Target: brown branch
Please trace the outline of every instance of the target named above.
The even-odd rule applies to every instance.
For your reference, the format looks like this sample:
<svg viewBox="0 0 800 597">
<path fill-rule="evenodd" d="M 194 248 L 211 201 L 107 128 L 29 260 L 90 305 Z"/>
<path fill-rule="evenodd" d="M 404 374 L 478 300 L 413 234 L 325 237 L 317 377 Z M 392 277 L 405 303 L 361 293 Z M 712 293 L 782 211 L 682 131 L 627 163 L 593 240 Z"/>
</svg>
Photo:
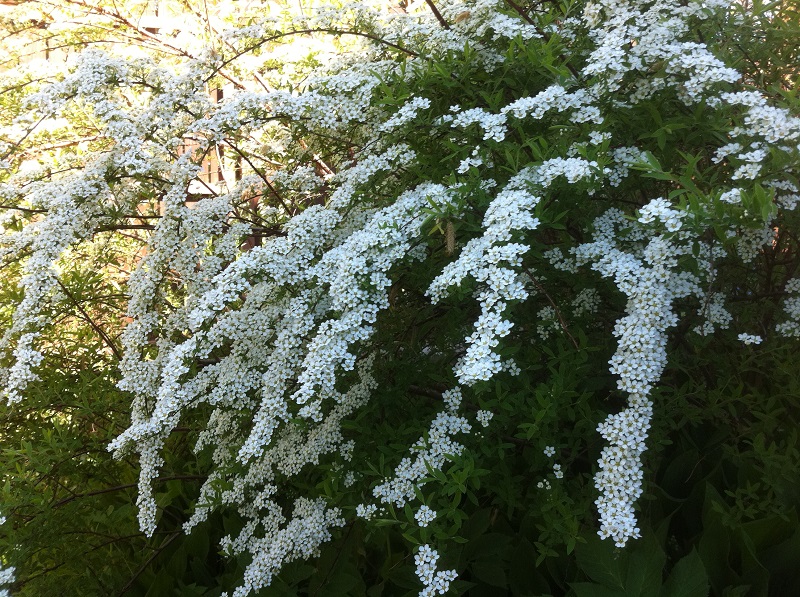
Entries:
<svg viewBox="0 0 800 597">
<path fill-rule="evenodd" d="M 153 230 L 157 227 L 152 224 L 115 224 L 113 225 L 106 225 L 97 227 L 94 231 L 95 233 L 100 232 L 116 231 L 129 230 Z"/>
<path fill-rule="evenodd" d="M 120 591 L 118 594 L 120 596 L 125 594 L 131 589 L 138 578 L 155 559 L 181 534 L 181 530 L 175 532 L 159 546 L 159 547 L 142 565 L 134 574 L 132 577 Z"/>
<path fill-rule="evenodd" d="M 258 177 L 262 180 L 276 199 L 280 202 L 287 214 L 291 212 L 281 196 L 263 173 L 255 167 L 251 160 L 234 144 L 230 141 L 226 141 L 226 144 L 234 150 L 241 158 L 245 160 Z"/>
<path fill-rule="evenodd" d="M 426 4 L 427 4 L 442 27 L 447 30 L 450 30 L 450 26 L 439 11 L 432 0 L 425 0 Z"/>
<path fill-rule="evenodd" d="M 26 213 L 36 214 L 47 213 L 47 210 L 41 209 L 34 209 L 26 208 L 15 206 L 4 205 L 0 205 L 0 209 L 3 209 L 19 211 Z"/>
<path fill-rule="evenodd" d="M 219 68 L 223 68 L 243 55 L 254 50 L 271 41 L 275 41 L 281 38 L 293 35 L 302 35 L 314 33 L 327 33 L 333 35 L 351 35 L 363 37 L 377 42 L 405 53 L 413 57 L 421 57 L 420 54 L 402 46 L 389 42 L 369 33 L 331 28 L 306 28 L 285 32 L 268 37 L 261 40 L 256 44 L 235 54 L 230 58 L 222 62 Z"/>
<path fill-rule="evenodd" d="M 99 139 L 101 135 L 96 135 L 77 139 L 67 140 L 39 147 L 33 148 L 20 154 L 24 157 L 28 158 L 43 152 L 75 146 L 85 142 L 91 142 Z"/>
<path fill-rule="evenodd" d="M 417 395 L 426 397 L 438 400 L 443 402 L 443 397 L 442 392 L 437 391 L 433 389 L 423 387 L 411 384 L 408 388 L 410 392 Z"/>
<path fill-rule="evenodd" d="M 61 500 L 52 505 L 52 510 L 61 507 L 79 498 L 90 497 L 137 487 L 139 484 L 126 484 L 79 494 L 75 494 Z M 177 475 L 169 477 L 159 477 L 153 480 L 156 482 L 165 482 L 173 480 L 206 480 L 207 477 L 199 475 Z"/>
<path fill-rule="evenodd" d="M 539 35 L 548 43 L 550 42 L 550 36 L 542 29 L 538 25 L 525 11 L 523 8 L 518 5 L 512 0 L 505 0 L 506 3 L 520 15 L 523 19 L 534 27 Z M 567 68 L 578 81 L 581 78 L 578 72 L 568 61 L 564 56 L 560 56 Z"/>
<path fill-rule="evenodd" d="M 96 232 L 122 231 L 127 230 L 154 230 L 157 225 L 147 224 L 120 224 L 116 225 L 109 225 L 97 227 L 94 231 Z M 272 226 L 268 227 L 251 227 L 251 233 L 264 236 L 284 236 L 285 234 L 280 226 Z M 227 231 L 230 226 L 223 226 L 223 231 Z"/>
<path fill-rule="evenodd" d="M 110 337 L 100 328 L 83 308 L 80 303 L 71 293 L 65 285 L 56 277 L 56 281 L 65 294 L 70 299 L 86 321 L 95 331 L 113 352 L 117 360 L 121 361 L 123 357 L 119 349 Z"/>
<path fill-rule="evenodd" d="M 580 349 L 578 343 L 570 332 L 568 327 L 559 307 L 547 292 L 540 282 L 535 278 L 528 268 L 523 268 L 525 272 L 530 278 L 537 290 L 543 294 L 554 309 L 561 328 L 569 338 L 576 349 Z"/>
</svg>

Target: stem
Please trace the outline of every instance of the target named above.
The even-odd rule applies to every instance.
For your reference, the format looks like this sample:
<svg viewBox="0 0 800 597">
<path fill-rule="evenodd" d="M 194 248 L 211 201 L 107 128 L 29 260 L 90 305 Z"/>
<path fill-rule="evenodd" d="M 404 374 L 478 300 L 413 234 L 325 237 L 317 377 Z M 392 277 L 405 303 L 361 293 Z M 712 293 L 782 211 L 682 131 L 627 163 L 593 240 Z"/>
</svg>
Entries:
<svg viewBox="0 0 800 597">
<path fill-rule="evenodd" d="M 116 486 L 79 494 L 75 494 L 59 501 L 52 505 L 52 510 L 61 507 L 77 499 L 85 497 L 90 497 L 137 487 L 137 483 Z M 169 477 L 159 477 L 153 480 L 156 482 L 165 482 L 173 480 L 205 480 L 207 477 L 200 475 L 177 475 Z"/>
<path fill-rule="evenodd" d="M 442 27 L 447 30 L 451 29 L 450 25 L 449 25 L 433 2 L 432 0 L 425 0 L 426 4 L 427 4 Z"/>
<path fill-rule="evenodd" d="M 100 326 L 96 324 L 79 302 L 71 293 L 68 289 L 60 280 L 56 278 L 56 282 L 65 294 L 72 302 L 81 314 L 85 320 L 95 331 L 113 352 L 118 361 L 122 360 L 123 356 L 121 352 L 114 342 L 105 332 Z"/>
</svg>

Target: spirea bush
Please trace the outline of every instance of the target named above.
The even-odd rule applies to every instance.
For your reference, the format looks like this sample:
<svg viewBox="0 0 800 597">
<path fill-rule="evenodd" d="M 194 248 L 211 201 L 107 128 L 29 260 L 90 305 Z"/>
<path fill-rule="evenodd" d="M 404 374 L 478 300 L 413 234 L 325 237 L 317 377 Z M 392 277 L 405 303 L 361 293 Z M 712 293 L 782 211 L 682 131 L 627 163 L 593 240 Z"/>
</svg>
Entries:
<svg viewBox="0 0 800 597">
<path fill-rule="evenodd" d="M 66 72 L 39 81 L 22 69 L 16 75 L 27 84 L 2 132 L 2 259 L 20 269 L 0 343 L 2 392 L 9 413 L 24 407 L 60 339 L 53 314 L 77 309 L 67 276 L 79 251 L 128 233 L 130 273 L 120 259 L 105 261 L 95 284 L 126 294 L 125 319 L 108 324 L 109 369 L 130 402 L 130 422 L 107 446 L 116 459 L 137 458 L 139 528 L 151 537 L 166 525 L 157 487 L 178 434 L 188 434 L 202 485 L 191 487 L 181 523 L 186 535 L 208 534 L 239 568 L 211 591 L 237 597 L 258 594 L 390 594 L 759 595 L 792 593 L 799 545 L 796 345 L 800 330 L 799 227 L 800 119 L 797 114 L 796 6 L 714 0 L 521 3 L 491 0 L 426 2 L 412 4 L 358 3 L 311 7 L 301 14 L 249 12 L 213 43 L 165 61 L 160 47 L 133 59 L 97 49 L 77 53 Z M 210 155 L 222 161 L 221 183 L 197 178 Z M 226 85 L 223 100 L 214 101 L 208 90 Z"/>
</svg>

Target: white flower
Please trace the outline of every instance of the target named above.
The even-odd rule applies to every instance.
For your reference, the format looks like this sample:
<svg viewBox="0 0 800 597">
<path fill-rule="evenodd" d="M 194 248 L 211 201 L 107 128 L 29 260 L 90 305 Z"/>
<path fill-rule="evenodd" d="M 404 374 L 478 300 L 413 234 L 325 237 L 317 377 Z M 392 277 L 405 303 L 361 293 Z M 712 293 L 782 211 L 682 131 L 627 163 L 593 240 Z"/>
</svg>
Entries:
<svg viewBox="0 0 800 597">
<path fill-rule="evenodd" d="M 436 518 L 436 512 L 431 509 L 426 505 L 422 505 L 415 514 L 415 518 L 421 527 L 425 527 Z"/>
<path fill-rule="evenodd" d="M 359 504 L 356 508 L 356 514 L 357 516 L 366 520 L 371 520 L 377 510 L 377 506 L 373 504 L 363 505 L 365 504 Z"/>
<path fill-rule="evenodd" d="M 439 557 L 438 552 L 432 549 L 427 544 L 421 546 L 418 552 L 415 556 L 416 571 L 417 575 L 425 587 L 420 593 L 420 597 L 429 597 L 437 594 L 444 595 L 449 590 L 450 584 L 458 576 L 454 570 L 441 571 L 437 571 L 437 564 Z"/>
<path fill-rule="evenodd" d="M 478 421 L 484 428 L 488 426 L 490 422 L 494 415 L 494 413 L 490 411 L 484 410 L 479 410 L 476 414 L 476 418 Z"/>
<path fill-rule="evenodd" d="M 738 339 L 743 343 L 747 345 L 756 344 L 761 344 L 763 340 L 761 336 L 748 334 L 746 333 L 742 333 L 738 335 Z"/>
<path fill-rule="evenodd" d="M 563 473 L 561 465 L 556 463 L 557 464 L 553 464 L 553 469 L 555 478 L 559 479 L 563 478 Z"/>
</svg>

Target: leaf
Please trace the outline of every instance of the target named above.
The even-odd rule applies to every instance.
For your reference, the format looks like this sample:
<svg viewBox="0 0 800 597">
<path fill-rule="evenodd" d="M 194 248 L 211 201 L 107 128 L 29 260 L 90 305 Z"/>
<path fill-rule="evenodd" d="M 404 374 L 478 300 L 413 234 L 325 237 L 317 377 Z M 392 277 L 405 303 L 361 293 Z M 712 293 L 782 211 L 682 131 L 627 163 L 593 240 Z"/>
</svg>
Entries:
<svg viewBox="0 0 800 597">
<path fill-rule="evenodd" d="M 661 584 L 664 566 L 666 561 L 666 556 L 655 536 L 651 532 L 643 533 L 642 539 L 633 544 L 629 558 L 625 583 L 625 591 L 628 596 L 638 595 L 644 597 L 658 597 L 658 588 Z"/>
<path fill-rule="evenodd" d="M 577 545 L 575 551 L 579 568 L 590 578 L 601 585 L 611 588 L 618 589 L 625 589 L 625 575 L 623 571 L 627 566 L 627 554 L 620 552 L 615 553 L 616 549 L 612 543 L 603 541 L 593 533 L 584 544 Z"/>
<path fill-rule="evenodd" d="M 629 597 L 626 592 L 622 590 L 609 588 L 600 584 L 590 583 L 571 583 L 570 586 L 577 597 Z"/>
<path fill-rule="evenodd" d="M 465 523 L 462 529 L 462 534 L 470 540 L 476 540 L 488 530 L 491 522 L 491 508 L 484 508 L 473 513 Z"/>
<path fill-rule="evenodd" d="M 704 565 L 697 551 L 693 549 L 690 553 L 679 561 L 674 567 L 670 576 L 662 590 L 661 597 L 706 597 L 709 593 L 709 580 Z"/>
<path fill-rule="evenodd" d="M 492 559 L 490 560 L 480 560 L 476 562 L 470 567 L 475 577 L 488 585 L 501 588 L 507 587 L 506 573 L 505 571 L 507 567 L 500 559 Z"/>
</svg>

